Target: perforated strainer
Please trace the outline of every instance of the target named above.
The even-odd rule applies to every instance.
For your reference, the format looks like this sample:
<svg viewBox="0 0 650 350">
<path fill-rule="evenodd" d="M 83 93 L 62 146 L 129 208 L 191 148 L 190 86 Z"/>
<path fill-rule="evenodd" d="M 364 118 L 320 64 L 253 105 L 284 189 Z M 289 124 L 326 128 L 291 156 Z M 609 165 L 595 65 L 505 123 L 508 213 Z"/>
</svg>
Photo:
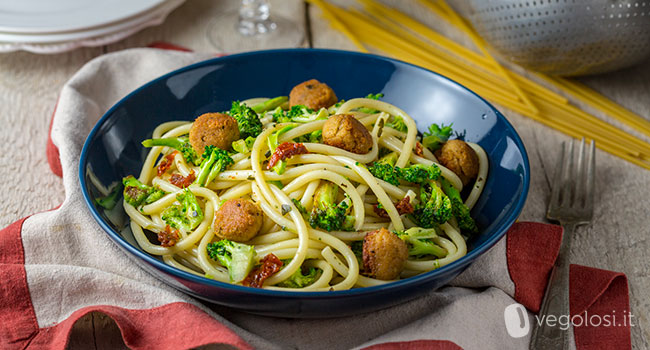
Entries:
<svg viewBox="0 0 650 350">
<path fill-rule="evenodd" d="M 629 66 L 641 61 L 650 55 L 650 0 L 464 0 L 455 6 L 470 20 L 481 36 L 506 58 L 516 63 L 531 69 L 552 74 L 565 75 L 580 75 L 606 72 Z"/>
</svg>

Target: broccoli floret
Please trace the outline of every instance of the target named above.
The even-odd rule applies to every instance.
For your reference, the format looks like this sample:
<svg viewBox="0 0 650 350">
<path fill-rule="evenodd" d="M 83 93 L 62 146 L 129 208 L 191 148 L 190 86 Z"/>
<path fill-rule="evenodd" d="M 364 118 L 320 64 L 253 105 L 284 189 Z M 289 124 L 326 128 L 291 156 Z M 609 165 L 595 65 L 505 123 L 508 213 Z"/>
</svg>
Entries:
<svg viewBox="0 0 650 350">
<path fill-rule="evenodd" d="M 377 161 L 369 165 L 368 169 L 372 175 L 376 177 L 394 185 L 399 185 L 400 169 L 394 165 L 398 158 L 397 153 L 393 152 L 381 158 Z"/>
<path fill-rule="evenodd" d="M 418 227 L 414 227 L 405 231 L 395 232 L 400 238 L 406 242 L 409 248 L 409 256 L 416 257 L 420 257 L 426 255 L 433 255 L 439 258 L 443 257 L 447 255 L 447 251 L 443 248 L 435 244 L 431 239 L 437 236 L 436 230 L 432 228 L 427 229 Z"/>
<path fill-rule="evenodd" d="M 330 115 L 326 108 L 321 108 L 316 114 L 314 110 L 303 105 L 294 105 L 289 110 L 285 111 L 279 108 L 276 109 L 273 114 L 273 121 L 280 123 L 293 122 L 297 122 L 304 123 L 326 118 Z"/>
<path fill-rule="evenodd" d="M 314 143 L 322 143 L 322 129 L 318 129 L 320 130 L 316 130 L 309 134 L 309 142 Z"/>
<path fill-rule="evenodd" d="M 253 146 L 256 139 L 250 136 L 245 139 L 240 139 L 233 142 L 232 145 L 233 149 L 238 153 L 247 154 L 251 152 Z"/>
<path fill-rule="evenodd" d="M 335 104 L 332 106 L 330 106 L 328 110 L 329 114 L 336 114 L 336 113 L 341 105 L 346 102 L 344 101 L 346 100 L 342 100 L 344 99 L 340 100 Z"/>
<path fill-rule="evenodd" d="M 308 116 L 314 113 L 314 110 L 303 105 L 293 105 L 286 113 L 287 117 L 289 117 L 292 121 L 296 118 L 298 118 Z"/>
<path fill-rule="evenodd" d="M 233 101 L 231 109 L 230 114 L 237 122 L 240 133 L 241 138 L 254 137 L 258 136 L 262 131 L 263 127 L 258 115 L 253 109 L 249 107 L 245 104 L 238 101 Z"/>
<path fill-rule="evenodd" d="M 388 123 L 385 124 L 385 126 L 390 127 L 398 131 L 403 132 L 407 132 L 408 128 L 403 119 L 401 116 L 396 116 L 398 117 L 394 117 L 392 121 Z"/>
<path fill-rule="evenodd" d="M 288 97 L 286 96 L 280 96 L 268 100 L 258 104 L 251 107 L 256 113 L 262 113 L 276 108 L 288 101 Z"/>
<path fill-rule="evenodd" d="M 205 186 L 209 183 L 221 172 L 234 163 L 228 152 L 215 146 L 210 145 L 205 147 L 205 152 L 201 155 L 204 160 L 201 165 L 198 175 L 195 182 L 202 186 Z"/>
<path fill-rule="evenodd" d="M 309 219 L 310 225 L 314 228 L 321 228 L 327 231 L 344 230 L 350 231 L 354 229 L 354 217 L 346 215 L 349 207 L 346 201 L 336 204 L 336 200 L 339 190 L 338 186 L 330 182 L 326 181 L 321 184 L 314 195 L 314 205 Z"/>
<path fill-rule="evenodd" d="M 399 175 L 397 168 L 390 165 L 386 163 L 376 162 L 369 165 L 368 169 L 372 175 L 387 182 L 396 186 L 400 185 L 399 180 Z"/>
<path fill-rule="evenodd" d="M 452 123 L 448 126 L 443 125 L 439 126 L 434 123 L 429 126 L 429 132 L 423 132 L 422 145 L 428 148 L 433 152 L 439 149 L 449 138 L 452 132 Z"/>
<path fill-rule="evenodd" d="M 202 222 L 204 215 L 202 210 L 194 194 L 188 189 L 186 189 L 177 195 L 176 198 L 180 204 L 170 206 L 162 212 L 162 219 L 170 226 L 177 229 L 182 229 L 185 231 L 190 231 L 197 227 Z"/>
<path fill-rule="evenodd" d="M 286 123 L 291 122 L 291 119 L 286 115 L 286 111 L 279 107 L 277 107 L 274 111 L 272 115 L 272 120 L 277 123 Z"/>
<path fill-rule="evenodd" d="M 120 183 L 114 185 L 111 191 L 108 195 L 100 197 L 95 198 L 95 203 L 106 210 L 110 210 L 114 208 L 119 198 L 119 194 L 121 193 L 122 187 Z"/>
<path fill-rule="evenodd" d="M 142 141 L 142 145 L 147 148 L 155 146 L 165 146 L 173 148 L 180 151 L 186 161 L 193 163 L 198 166 L 201 162 L 201 158 L 197 154 L 191 145 L 188 137 L 170 137 L 172 138 L 167 138 L 149 139 Z"/>
<path fill-rule="evenodd" d="M 321 129 L 313 131 L 309 134 L 306 134 L 294 139 L 294 142 L 303 143 L 322 143 L 322 129 Z"/>
<path fill-rule="evenodd" d="M 415 164 L 408 167 L 401 169 L 399 173 L 401 178 L 406 181 L 414 183 L 422 184 L 427 182 L 431 180 L 436 180 L 440 177 L 441 171 L 437 165 L 433 164 L 429 166 L 421 164 Z"/>
<path fill-rule="evenodd" d="M 135 207 L 139 206 L 143 203 L 148 204 L 152 203 L 164 196 L 165 192 L 158 188 L 151 186 L 147 186 L 131 175 L 124 177 L 122 183 L 124 187 L 123 195 L 126 202 Z"/>
<path fill-rule="evenodd" d="M 414 212 L 414 216 L 421 227 L 428 228 L 432 228 L 444 223 L 450 219 L 452 213 L 451 208 L 451 200 L 446 196 L 442 190 L 434 181 L 429 184 L 422 186 L 420 195 L 421 201 L 417 206 Z"/>
<path fill-rule="evenodd" d="M 313 267 L 307 268 L 301 267 L 294 272 L 290 277 L 283 281 L 278 284 L 279 286 L 289 288 L 303 288 L 315 282 L 319 276 L 318 269 Z M 291 260 L 283 260 L 284 266 L 288 265 Z"/>
<path fill-rule="evenodd" d="M 246 244 L 238 243 L 225 239 L 220 241 L 208 244 L 207 248 L 208 254 L 212 259 L 218 261 L 220 264 L 228 269 L 231 282 L 240 282 L 246 278 L 254 266 L 256 253 L 254 247 Z"/>
<path fill-rule="evenodd" d="M 370 108 L 365 107 L 361 107 L 357 109 L 357 111 L 369 114 L 374 114 L 379 112 L 378 110 Z M 378 100 L 385 95 L 382 93 L 378 93 L 374 94 L 370 93 L 365 98 L 377 100 Z"/>
<path fill-rule="evenodd" d="M 478 232 L 478 228 L 473 218 L 471 217 L 469 208 L 464 203 L 460 195 L 460 192 L 450 184 L 447 180 L 443 179 L 442 182 L 442 188 L 449 198 L 451 202 L 452 212 L 453 216 L 455 217 L 462 232 L 470 234 L 474 234 Z"/>
<path fill-rule="evenodd" d="M 163 197 L 166 193 L 161 189 L 157 187 L 152 187 L 153 190 L 145 200 L 145 204 L 150 204 L 157 201 L 158 200 Z"/>
</svg>

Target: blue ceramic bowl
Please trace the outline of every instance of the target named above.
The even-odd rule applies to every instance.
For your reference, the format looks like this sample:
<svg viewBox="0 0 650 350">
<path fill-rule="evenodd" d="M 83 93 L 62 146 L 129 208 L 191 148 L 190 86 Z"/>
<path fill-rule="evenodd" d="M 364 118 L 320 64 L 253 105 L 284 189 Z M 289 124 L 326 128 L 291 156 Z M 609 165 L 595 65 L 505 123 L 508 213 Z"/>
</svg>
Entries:
<svg viewBox="0 0 650 350">
<path fill-rule="evenodd" d="M 430 71 L 402 62 L 379 56 L 341 51 L 313 49 L 290 49 L 247 53 L 212 59 L 183 68 L 163 76 L 134 91 L 111 108 L 90 132 L 82 151 L 79 170 L 81 186 L 90 211 L 102 228 L 137 264 L 171 286 L 203 300 L 259 314 L 287 317 L 334 317 L 373 311 L 407 301 L 446 284 L 502 238 L 522 210 L 529 187 L 530 170 L 527 155 L 521 140 L 507 119 L 486 101 L 461 85 Z M 472 212 L 482 231 L 468 242 L 468 254 L 455 262 L 436 270 L 386 285 L 345 291 L 296 293 L 264 290 L 232 285 L 193 275 L 164 264 L 161 260 L 142 251 L 135 242 L 129 230 L 112 223 L 103 211 L 93 200 L 97 193 L 90 182 L 87 171 L 90 167 L 104 184 L 120 181 L 122 177 L 139 172 L 147 151 L 139 142 L 149 137 L 159 123 L 179 119 L 192 120 L 203 113 L 228 110 L 232 101 L 255 97 L 287 95 L 293 86 L 313 77 L 331 86 L 341 100 L 379 92 L 385 93 L 384 100 L 401 108 L 414 117 L 421 131 L 433 122 L 446 124 L 453 123 L 455 130 L 465 134 L 465 139 L 480 144 L 487 152 L 490 162 L 488 179 L 484 191 Z"/>
</svg>

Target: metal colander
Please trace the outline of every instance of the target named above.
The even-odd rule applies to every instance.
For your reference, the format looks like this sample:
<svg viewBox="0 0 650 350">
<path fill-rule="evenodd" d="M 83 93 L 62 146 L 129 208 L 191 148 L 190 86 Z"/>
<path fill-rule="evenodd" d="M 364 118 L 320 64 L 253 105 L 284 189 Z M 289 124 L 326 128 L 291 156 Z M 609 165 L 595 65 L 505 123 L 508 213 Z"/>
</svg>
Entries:
<svg viewBox="0 0 650 350">
<path fill-rule="evenodd" d="M 534 70 L 557 75 L 580 75 L 607 72 L 639 63 L 650 55 L 650 0 L 464 0 L 454 4 L 472 23 L 480 35 L 508 60 Z"/>
</svg>

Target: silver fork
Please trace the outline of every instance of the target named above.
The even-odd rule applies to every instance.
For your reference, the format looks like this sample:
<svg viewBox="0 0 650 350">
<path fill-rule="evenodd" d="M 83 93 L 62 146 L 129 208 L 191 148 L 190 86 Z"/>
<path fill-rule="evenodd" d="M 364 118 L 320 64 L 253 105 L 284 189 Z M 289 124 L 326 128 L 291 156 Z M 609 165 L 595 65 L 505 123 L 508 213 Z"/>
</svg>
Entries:
<svg viewBox="0 0 650 350">
<path fill-rule="evenodd" d="M 553 186 L 547 212 L 547 219 L 561 223 L 564 233 L 559 253 L 552 270 L 539 313 L 539 319 L 535 322 L 530 345 L 530 350 L 569 349 L 569 327 L 561 327 L 556 321 L 552 326 L 545 320 L 549 315 L 570 317 L 569 312 L 569 256 L 573 232 L 577 226 L 590 223 L 593 215 L 594 199 L 595 155 L 595 141 L 591 141 L 588 157 L 586 153 L 584 137 L 580 144 L 576 162 L 574 158 L 574 143 L 572 139 L 567 149 L 566 144 L 562 143 L 562 151 L 558 164 L 553 182 Z"/>
</svg>

